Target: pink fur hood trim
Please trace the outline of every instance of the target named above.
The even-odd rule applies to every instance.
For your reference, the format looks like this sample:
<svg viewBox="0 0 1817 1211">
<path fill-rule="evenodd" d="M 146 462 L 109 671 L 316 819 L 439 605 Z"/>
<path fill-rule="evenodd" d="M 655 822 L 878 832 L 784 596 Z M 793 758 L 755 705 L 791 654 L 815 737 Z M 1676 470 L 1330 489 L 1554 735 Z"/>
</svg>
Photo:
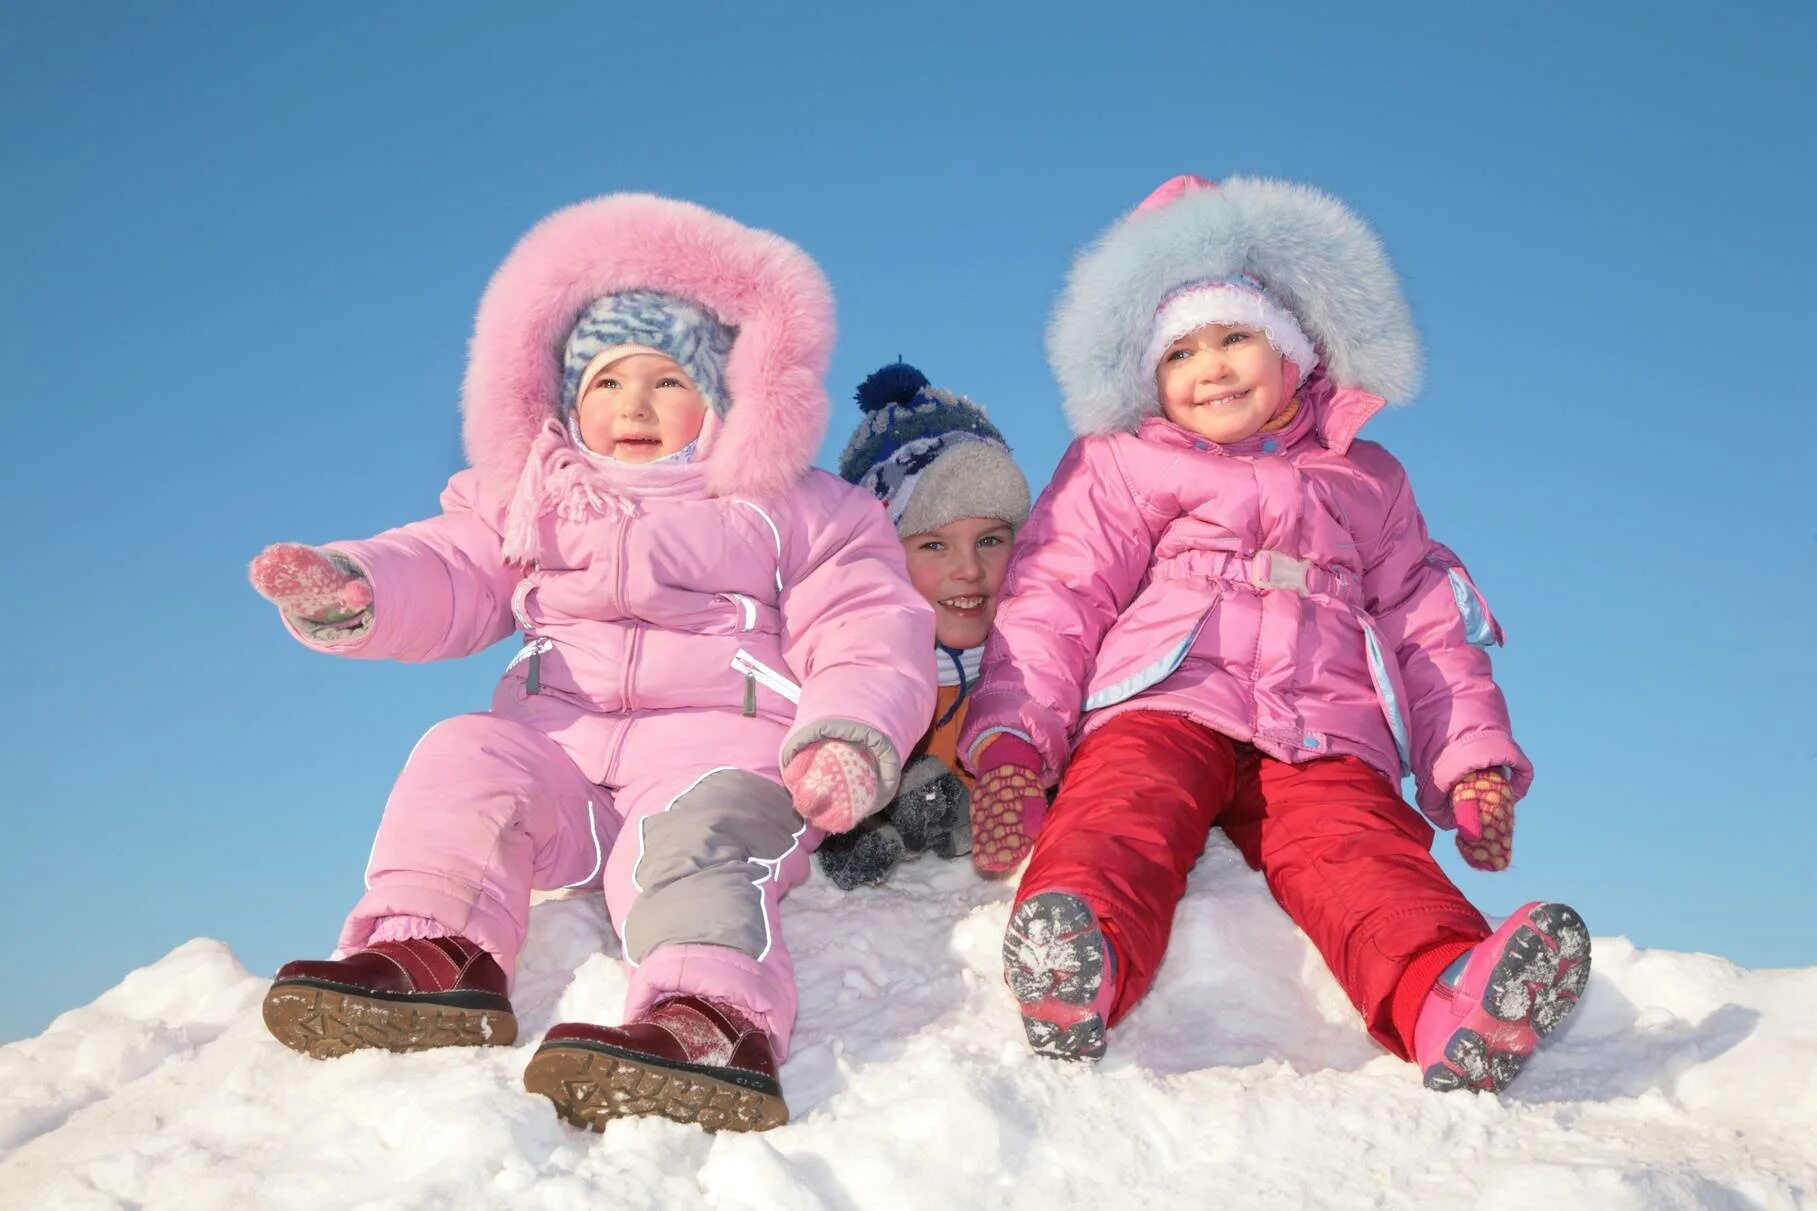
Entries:
<svg viewBox="0 0 1817 1211">
<path fill-rule="evenodd" d="M 560 349 L 581 310 L 603 294 L 647 288 L 698 300 L 738 329 L 725 370 L 730 409 L 723 424 L 707 426 L 700 453 L 711 495 L 775 496 L 799 481 L 820 446 L 829 411 L 823 383 L 835 332 L 832 290 L 816 264 L 795 244 L 690 203 L 643 194 L 615 194 L 580 203 L 550 215 L 525 235 L 494 275 L 479 304 L 462 398 L 464 447 L 486 497 L 501 505 L 512 499 L 536 436 L 556 415 L 561 383 Z"/>
</svg>

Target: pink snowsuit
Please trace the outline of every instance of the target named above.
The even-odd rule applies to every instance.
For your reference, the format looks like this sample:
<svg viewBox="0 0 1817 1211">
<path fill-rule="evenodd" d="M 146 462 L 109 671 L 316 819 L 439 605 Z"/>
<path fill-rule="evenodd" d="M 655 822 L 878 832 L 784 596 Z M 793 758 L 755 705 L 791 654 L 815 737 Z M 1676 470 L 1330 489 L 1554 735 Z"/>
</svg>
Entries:
<svg viewBox="0 0 1817 1211">
<path fill-rule="evenodd" d="M 367 890 L 341 930 L 341 949 L 357 949 L 388 916 L 424 917 L 485 947 L 510 974 L 525 934 L 531 890 L 601 885 L 633 973 L 626 1018 L 673 991 L 728 1001 L 751 1014 L 785 1056 L 797 1006 L 791 963 L 779 929 L 778 900 L 804 877 L 818 834 L 796 814 L 778 771 L 803 745 L 832 736 L 866 747 L 882 773 L 876 809 L 893 797 L 901 767 L 933 708 L 935 672 L 907 660 L 933 651 L 932 611 L 908 583 L 901 547 L 875 499 L 810 466 L 828 411 L 821 384 L 833 333 L 831 294 L 817 268 L 793 244 L 686 203 L 619 194 L 562 210 L 529 233 L 494 277 L 479 311 L 463 402 L 470 468 L 448 482 L 438 515 L 364 540 L 328 544 L 371 580 L 372 617 L 351 639 L 297 638 L 340 656 L 418 660 L 467 656 L 521 630 L 526 640 L 497 686 L 489 710 L 437 723 L 414 748 L 388 801 L 367 871 Z M 694 462 L 635 468 L 596 463 L 570 449 L 556 416 L 562 342 L 577 315 L 596 297 L 644 288 L 699 301 L 738 331 L 726 366 L 727 416 L 709 418 Z"/>
<path fill-rule="evenodd" d="M 1454 826 L 1447 792 L 1461 777 L 1478 769 L 1507 766 L 1517 795 L 1531 782 L 1531 766 L 1512 736 L 1507 710 L 1484 649 L 1501 634 L 1460 560 L 1429 537 L 1402 467 L 1383 447 L 1353 437 L 1383 400 L 1357 390 L 1336 391 L 1321 377 L 1304 389 L 1305 407 L 1286 430 L 1258 435 L 1226 451 L 1157 416 L 1142 420 L 1134 432 L 1082 437 L 1070 447 L 1020 535 L 960 749 L 967 754 L 989 732 L 1009 729 L 1032 738 L 1051 782 L 1064 767 L 1076 738 L 1133 709 L 1179 713 L 1287 763 L 1354 754 L 1395 781 L 1411 771 L 1422 811 L 1441 828 Z"/>
</svg>

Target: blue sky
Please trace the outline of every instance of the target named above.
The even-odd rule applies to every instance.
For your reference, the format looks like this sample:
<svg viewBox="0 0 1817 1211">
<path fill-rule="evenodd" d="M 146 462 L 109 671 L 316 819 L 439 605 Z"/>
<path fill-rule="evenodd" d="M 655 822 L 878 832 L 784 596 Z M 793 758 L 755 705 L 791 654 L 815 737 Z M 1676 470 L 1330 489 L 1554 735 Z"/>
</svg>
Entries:
<svg viewBox="0 0 1817 1211">
<path fill-rule="evenodd" d="M 28 1035 L 189 937 L 224 938 L 255 972 L 330 950 L 389 786 L 414 740 L 436 719 L 482 706 L 507 650 L 433 667 L 334 661 L 295 646 L 245 582 L 245 562 L 267 542 L 361 536 L 427 514 L 460 457 L 456 401 L 473 308 L 489 273 L 527 226 L 559 205 L 619 189 L 686 196 L 797 240 L 824 265 L 841 299 L 826 463 L 857 420 L 851 387 L 897 353 L 988 406 L 1038 485 L 1067 443 L 1040 336 L 1071 252 L 1168 175 L 1246 172 L 1309 180 L 1343 196 L 1375 223 L 1403 275 L 1431 357 L 1424 395 L 1367 430 L 1407 464 L 1434 532 L 1465 557 L 1511 637 L 1496 664 L 1539 778 L 1521 812 L 1513 871 L 1485 877 L 1439 850 L 1465 890 L 1492 914 L 1539 896 L 1574 902 L 1599 933 L 1766 966 L 1817 964 L 1812 855 L 1817 849 L 1817 490 L 1804 357 L 1812 346 L 1813 20 L 1809 6 L 1355 5 L 538 5 L 528 14 L 469 4 L 366 6 L 98 5 L 13 0 L 0 11 L 0 380 L 12 437 L 0 449 L 10 630 L 0 677 L 0 952 L 12 957 L 0 1041 Z"/>
</svg>

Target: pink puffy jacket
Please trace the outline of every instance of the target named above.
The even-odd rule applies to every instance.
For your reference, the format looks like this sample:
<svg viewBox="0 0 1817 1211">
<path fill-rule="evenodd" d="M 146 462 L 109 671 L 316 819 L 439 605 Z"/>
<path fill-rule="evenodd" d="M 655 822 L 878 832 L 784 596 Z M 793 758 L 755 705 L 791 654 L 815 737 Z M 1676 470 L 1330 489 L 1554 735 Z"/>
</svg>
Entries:
<svg viewBox="0 0 1817 1211">
<path fill-rule="evenodd" d="M 1382 447 L 1352 437 L 1383 400 L 1358 390 L 1334 391 L 1322 377 L 1303 390 L 1304 407 L 1288 428 L 1221 448 L 1154 416 L 1133 431 L 1082 437 L 1071 446 L 1019 537 L 960 750 L 969 754 L 988 732 L 1010 728 L 1034 739 L 1051 781 L 1079 735 L 1128 710 L 1177 711 L 1289 763 L 1352 753 L 1395 779 L 1410 771 L 1417 780 L 1419 806 L 1437 825 L 1453 825 L 1446 792 L 1463 775 L 1485 767 L 1508 766 L 1517 794 L 1532 780 L 1484 649 L 1502 634 L 1460 560 L 1429 536 L 1401 465 Z"/>
<path fill-rule="evenodd" d="M 932 611 L 909 584 L 899 542 L 875 499 L 810 465 L 828 416 L 822 382 L 833 336 L 832 295 L 816 266 L 793 244 L 686 203 L 642 195 L 615 195 L 563 210 L 529 232 L 495 276 L 480 306 L 463 400 L 470 469 L 455 474 L 441 497 L 442 513 L 366 540 L 330 543 L 371 578 L 375 603 L 370 623 L 348 639 L 300 634 L 310 645 L 353 657 L 428 660 L 472 654 L 518 630 L 526 634 L 493 710 L 545 693 L 606 715 L 691 708 L 762 717 L 787 730 L 778 761 L 823 734 L 864 743 L 880 761 L 880 805 L 893 794 L 901 761 L 926 728 L 934 697 Z M 602 294 L 648 288 L 698 300 L 738 330 L 725 371 L 731 406 L 724 420 L 710 416 L 693 463 L 628 469 L 580 457 L 556 423 L 561 344 L 579 311 Z"/>
<path fill-rule="evenodd" d="M 809 471 L 794 489 L 762 502 L 707 496 L 701 469 L 678 467 L 639 471 L 633 512 L 611 510 L 582 520 L 542 517 L 541 559 L 529 569 L 505 562 L 502 555 L 503 512 L 479 499 L 472 470 L 456 474 L 442 495 L 442 514 L 365 540 L 332 543 L 371 578 L 376 604 L 371 628 L 352 645 L 313 644 L 341 655 L 415 661 L 465 656 L 522 629 L 526 642 L 503 675 L 516 701 L 534 693 L 553 694 L 599 713 L 714 708 L 807 725 L 784 740 L 783 754 L 827 733 L 865 742 L 877 758 L 889 793 L 932 708 L 931 679 L 908 671 L 899 652 L 932 636 L 926 608 L 902 575 L 900 545 L 874 500 L 824 471 Z M 835 720 L 864 728 L 826 727 Z"/>
</svg>

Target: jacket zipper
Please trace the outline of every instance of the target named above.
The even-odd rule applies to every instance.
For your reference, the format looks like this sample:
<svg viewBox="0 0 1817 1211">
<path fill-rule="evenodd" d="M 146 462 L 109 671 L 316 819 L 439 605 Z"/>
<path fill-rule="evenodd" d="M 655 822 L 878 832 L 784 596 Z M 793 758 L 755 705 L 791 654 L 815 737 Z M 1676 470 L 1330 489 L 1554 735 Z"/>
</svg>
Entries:
<svg viewBox="0 0 1817 1211">
<path fill-rule="evenodd" d="M 526 659 L 530 662 L 526 674 L 526 695 L 536 695 L 540 689 L 540 662 L 542 654 L 554 647 L 552 641 L 535 636 L 527 611 L 527 598 L 536 586 L 527 575 L 514 590 L 511 602 L 511 609 L 514 619 L 525 636 L 525 644 L 507 665 L 506 673 Z"/>
<path fill-rule="evenodd" d="M 634 664 L 641 628 L 639 622 L 626 616 L 625 607 L 626 554 L 629 520 L 621 515 L 615 521 L 613 558 L 615 564 L 611 608 L 627 626 L 629 633 L 623 648 L 623 673 L 621 681 L 620 701 L 621 709 L 631 709 L 631 696 Z"/>
<path fill-rule="evenodd" d="M 637 657 L 643 629 L 641 624 L 631 623 L 631 632 L 625 647 L 623 687 L 621 693 L 622 709 L 630 710 L 635 708 L 632 698 L 634 675 L 634 667 Z"/>
<path fill-rule="evenodd" d="M 801 687 L 774 669 L 768 666 L 741 648 L 734 655 L 730 663 L 733 669 L 744 675 L 745 679 L 743 713 L 747 718 L 756 715 L 756 686 L 760 684 L 794 704 L 800 704 Z"/>
<path fill-rule="evenodd" d="M 543 654 L 553 649 L 554 643 L 549 638 L 527 637 L 527 642 L 514 656 L 506 668 L 506 673 L 527 659 L 529 663 L 526 675 L 526 693 L 532 695 L 537 694 L 540 689 L 540 659 Z"/>
</svg>

